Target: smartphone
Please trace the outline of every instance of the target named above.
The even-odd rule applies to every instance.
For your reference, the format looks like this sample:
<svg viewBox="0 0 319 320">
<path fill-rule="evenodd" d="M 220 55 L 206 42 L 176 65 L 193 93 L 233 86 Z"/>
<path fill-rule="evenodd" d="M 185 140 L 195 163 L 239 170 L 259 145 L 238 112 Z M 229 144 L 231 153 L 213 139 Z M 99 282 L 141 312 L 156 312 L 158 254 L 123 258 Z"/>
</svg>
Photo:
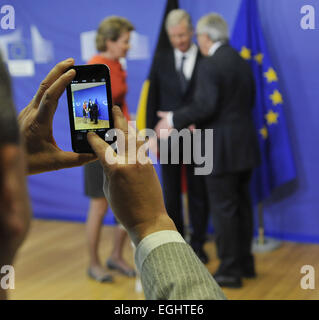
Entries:
<svg viewBox="0 0 319 320">
<path fill-rule="evenodd" d="M 104 140 L 108 131 L 114 127 L 112 113 L 112 104 L 111 85 L 109 68 L 103 64 L 95 64 L 91 65 L 81 65 L 70 67 L 76 70 L 76 76 L 67 87 L 67 94 L 69 117 L 71 134 L 72 148 L 75 153 L 93 153 L 92 149 L 88 143 L 87 138 L 87 133 L 92 130 Z"/>
</svg>

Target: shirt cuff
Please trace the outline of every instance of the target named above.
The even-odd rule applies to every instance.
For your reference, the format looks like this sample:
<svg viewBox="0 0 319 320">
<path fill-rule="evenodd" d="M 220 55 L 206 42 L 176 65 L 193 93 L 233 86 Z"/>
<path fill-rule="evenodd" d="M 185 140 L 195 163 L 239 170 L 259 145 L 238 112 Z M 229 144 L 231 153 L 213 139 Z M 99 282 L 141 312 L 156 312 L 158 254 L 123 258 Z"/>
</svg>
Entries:
<svg viewBox="0 0 319 320">
<path fill-rule="evenodd" d="M 173 117 L 173 112 L 168 112 L 167 116 L 167 120 L 168 124 L 171 128 L 174 128 Z"/>
<path fill-rule="evenodd" d="M 141 272 L 144 261 L 151 252 L 151 251 L 160 246 L 167 243 L 174 242 L 186 243 L 182 236 L 177 231 L 169 230 L 165 230 L 153 233 L 141 240 L 137 247 L 135 255 L 135 263 L 139 272 Z"/>
</svg>

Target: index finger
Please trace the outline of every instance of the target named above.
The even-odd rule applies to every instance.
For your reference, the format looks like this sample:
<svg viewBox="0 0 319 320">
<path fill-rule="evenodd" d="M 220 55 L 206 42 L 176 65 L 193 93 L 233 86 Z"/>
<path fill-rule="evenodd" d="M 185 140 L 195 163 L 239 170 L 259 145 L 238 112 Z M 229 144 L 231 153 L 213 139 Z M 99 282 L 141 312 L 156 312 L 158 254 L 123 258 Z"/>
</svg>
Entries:
<svg viewBox="0 0 319 320">
<path fill-rule="evenodd" d="M 37 92 L 34 98 L 35 100 L 35 107 L 37 108 L 46 90 L 50 88 L 51 85 L 69 68 L 73 65 L 74 65 L 74 60 L 73 58 L 69 58 L 56 64 L 55 66 L 41 83 Z"/>
<path fill-rule="evenodd" d="M 116 158 L 116 154 L 110 145 L 98 136 L 96 133 L 92 132 L 88 132 L 87 137 L 88 142 L 97 156 L 99 160 L 105 169 L 109 168 L 108 164 L 113 162 L 110 159 L 111 157 Z"/>
<path fill-rule="evenodd" d="M 59 98 L 62 94 L 67 86 L 75 76 L 76 72 L 74 69 L 72 69 L 62 75 L 51 85 L 49 89 L 47 89 L 40 103 L 39 111 L 37 117 L 38 121 L 43 122 L 51 122 L 57 107 Z"/>
</svg>

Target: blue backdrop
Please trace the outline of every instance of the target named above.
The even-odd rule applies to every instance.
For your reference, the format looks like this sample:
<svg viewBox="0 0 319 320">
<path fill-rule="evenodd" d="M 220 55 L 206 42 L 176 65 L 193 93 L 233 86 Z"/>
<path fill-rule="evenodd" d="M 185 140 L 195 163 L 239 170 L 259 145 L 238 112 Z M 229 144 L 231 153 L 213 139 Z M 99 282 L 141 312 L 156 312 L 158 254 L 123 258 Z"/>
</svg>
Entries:
<svg viewBox="0 0 319 320">
<path fill-rule="evenodd" d="M 96 100 L 99 110 L 98 108 L 98 118 L 102 120 L 109 120 L 108 112 L 108 108 L 106 94 L 106 90 L 105 85 L 101 85 L 99 86 L 93 87 L 85 89 L 78 90 L 73 92 L 74 101 L 75 105 L 75 112 L 77 117 L 83 117 L 83 104 L 85 100 L 88 104 L 89 99 L 91 99 L 93 104 Z"/>
<path fill-rule="evenodd" d="M 258 0 L 259 13 L 271 60 L 278 74 L 280 87 L 285 103 L 285 113 L 297 169 L 298 180 L 276 191 L 272 197 L 265 204 L 265 224 L 266 234 L 283 239 L 312 242 L 319 242 L 319 188 L 317 187 L 319 179 L 319 152 L 317 148 L 319 127 L 316 123 L 319 118 L 317 103 L 319 99 L 318 83 L 319 63 L 318 27 L 314 30 L 303 30 L 300 26 L 301 15 L 300 10 L 303 5 L 312 5 L 319 13 L 319 3 L 314 0 Z M 133 22 L 137 30 L 136 40 L 138 45 L 127 60 L 129 93 L 127 97 L 130 113 L 135 113 L 141 86 L 148 73 L 152 55 L 156 42 L 166 0 L 117 0 L 67 1 L 57 0 L 53 2 L 47 0 L 37 1 L 27 1 L 11 0 L 9 4 L 14 5 L 16 30 L 0 30 L 0 48 L 6 48 L 6 56 L 12 63 L 17 58 L 27 60 L 25 70 L 29 70 L 30 76 L 13 77 L 15 99 L 18 109 L 24 107 L 34 94 L 41 80 L 56 62 L 71 56 L 75 58 L 78 65 L 84 63 L 88 54 L 82 46 L 104 17 L 112 14 L 123 15 Z M 85 220 L 88 201 L 83 195 L 83 176 L 81 167 L 29 177 L 29 183 L 35 217 L 49 217 L 80 221 Z M 216 10 L 224 16 L 232 31 L 241 0 L 180 0 L 180 6 L 190 11 L 195 23 L 201 15 Z M 54 123 L 54 132 L 58 143 L 63 149 L 71 150 L 65 94 L 59 105 L 59 111 L 56 115 Z M 13 72 L 19 73 L 19 68 L 13 64 Z"/>
</svg>

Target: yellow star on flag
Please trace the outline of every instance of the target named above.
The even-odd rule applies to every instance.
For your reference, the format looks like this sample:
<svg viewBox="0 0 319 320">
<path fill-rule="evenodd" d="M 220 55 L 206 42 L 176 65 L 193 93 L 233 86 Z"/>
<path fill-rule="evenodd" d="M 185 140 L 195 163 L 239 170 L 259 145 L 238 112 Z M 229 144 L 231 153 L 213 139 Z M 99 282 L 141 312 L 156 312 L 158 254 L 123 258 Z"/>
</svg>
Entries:
<svg viewBox="0 0 319 320">
<path fill-rule="evenodd" d="M 269 96 L 272 101 L 273 105 L 281 104 L 283 103 L 283 99 L 282 96 L 278 90 L 276 90 L 278 89 L 274 90 L 273 94 L 272 94 Z"/>
<path fill-rule="evenodd" d="M 261 53 L 258 54 L 254 56 L 255 61 L 257 61 L 257 63 L 261 65 L 263 61 L 264 55 Z"/>
<path fill-rule="evenodd" d="M 240 54 L 243 59 L 247 60 L 251 59 L 251 50 L 247 48 L 244 46 L 243 46 L 241 51 Z"/>
<path fill-rule="evenodd" d="M 279 113 L 275 112 L 274 113 L 271 109 L 265 116 L 268 125 L 275 124 L 279 123 L 278 122 Z"/>
<path fill-rule="evenodd" d="M 274 82 L 278 81 L 277 75 L 274 69 L 273 68 L 269 68 L 267 72 L 264 73 L 264 75 L 266 78 L 268 83 Z"/>
<path fill-rule="evenodd" d="M 259 130 L 260 133 L 264 139 L 267 139 L 268 135 L 268 131 L 265 125 L 264 127 Z"/>
</svg>

